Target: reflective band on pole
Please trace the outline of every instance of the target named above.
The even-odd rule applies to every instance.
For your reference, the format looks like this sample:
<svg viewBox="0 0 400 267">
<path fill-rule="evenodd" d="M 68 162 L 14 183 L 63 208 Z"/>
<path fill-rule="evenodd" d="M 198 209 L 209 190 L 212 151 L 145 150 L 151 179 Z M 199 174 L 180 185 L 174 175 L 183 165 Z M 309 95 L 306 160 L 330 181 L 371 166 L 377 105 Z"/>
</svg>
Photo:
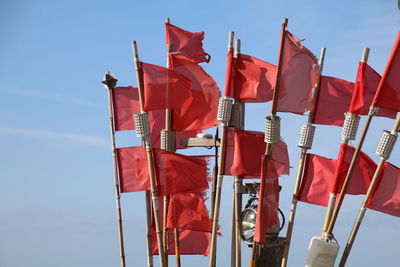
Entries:
<svg viewBox="0 0 400 267">
<path fill-rule="evenodd" d="M 135 113 L 133 114 L 135 127 L 137 137 L 146 137 L 150 136 L 150 127 L 148 113 L 144 112 L 138 112 L 140 113 Z"/>
<path fill-rule="evenodd" d="M 221 122 L 226 125 L 227 124 L 230 122 L 232 110 L 232 106 L 233 104 L 231 99 L 227 98 L 221 98 L 219 101 L 217 117 L 217 120 Z"/>
<path fill-rule="evenodd" d="M 342 134 L 341 132 L 342 140 L 355 140 L 356 138 L 358 128 L 360 120 L 360 116 L 355 114 L 349 113 L 345 113 L 345 119 L 344 124 L 342 128 Z"/>
<path fill-rule="evenodd" d="M 304 124 L 301 128 L 299 141 L 298 144 L 299 147 L 307 149 L 311 149 L 315 132 L 316 127 L 310 124 Z"/>
<path fill-rule="evenodd" d="M 380 156 L 386 160 L 389 159 L 391 153 L 394 147 L 397 137 L 397 135 L 393 134 L 386 130 L 382 133 L 380 141 L 377 147 L 375 154 L 379 155 Z"/>
<path fill-rule="evenodd" d="M 174 152 L 176 151 L 176 132 L 174 131 L 169 131 L 164 129 L 161 131 L 160 142 L 160 146 L 162 150 L 164 150 Z"/>
<path fill-rule="evenodd" d="M 265 133 L 264 140 L 266 143 L 273 144 L 279 143 L 281 141 L 280 132 L 280 117 L 276 116 L 275 115 L 272 119 L 272 116 L 267 116 L 265 119 Z"/>
</svg>

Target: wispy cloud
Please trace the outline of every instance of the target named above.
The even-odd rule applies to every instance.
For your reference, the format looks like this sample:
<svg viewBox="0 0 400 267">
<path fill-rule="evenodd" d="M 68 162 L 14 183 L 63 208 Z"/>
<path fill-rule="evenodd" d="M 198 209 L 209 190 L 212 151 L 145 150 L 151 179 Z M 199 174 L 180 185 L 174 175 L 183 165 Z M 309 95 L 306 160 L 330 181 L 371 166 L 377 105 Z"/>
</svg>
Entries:
<svg viewBox="0 0 400 267">
<path fill-rule="evenodd" d="M 89 101 L 77 98 L 74 98 L 54 93 L 55 92 L 45 91 L 37 91 L 29 90 L 18 88 L 10 88 L 0 87 L 0 92 L 3 92 L 17 95 L 26 97 L 30 97 L 39 98 L 47 100 L 54 101 L 61 103 L 69 104 L 73 104 L 90 107 L 100 107 L 100 105 L 94 103 Z"/>
<path fill-rule="evenodd" d="M 20 135 L 41 138 L 51 138 L 60 140 L 69 141 L 105 148 L 110 146 L 107 139 L 95 136 L 85 135 L 72 133 L 58 132 L 51 131 L 45 130 L 30 129 L 16 128 L 0 127 L 0 134 L 5 134 Z"/>
</svg>

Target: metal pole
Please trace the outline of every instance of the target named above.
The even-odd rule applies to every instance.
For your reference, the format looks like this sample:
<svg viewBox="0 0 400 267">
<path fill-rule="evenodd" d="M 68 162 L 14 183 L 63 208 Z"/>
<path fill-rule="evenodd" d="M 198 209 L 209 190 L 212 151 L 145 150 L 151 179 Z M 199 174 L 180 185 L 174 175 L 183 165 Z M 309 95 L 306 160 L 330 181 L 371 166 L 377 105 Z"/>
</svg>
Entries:
<svg viewBox="0 0 400 267">
<path fill-rule="evenodd" d="M 112 95 L 112 90 L 116 85 L 118 80 L 110 73 L 107 73 L 102 81 L 104 85 L 108 90 L 108 105 L 109 119 L 110 131 L 112 147 L 113 167 L 114 173 L 114 182 L 116 203 L 117 215 L 118 231 L 120 254 L 120 263 L 121 267 L 125 267 L 126 265 L 125 259 L 124 244 L 123 233 L 122 220 L 122 216 L 120 200 L 121 197 L 120 192 L 119 180 L 116 150 L 115 133 L 113 112 Z"/>
<path fill-rule="evenodd" d="M 292 199 L 292 203 L 290 212 L 288 225 L 286 237 L 284 245 L 283 256 L 281 264 L 281 267 L 286 267 L 288 259 L 289 250 L 290 246 L 293 229 L 295 217 L 298 200 L 298 195 L 303 173 L 304 169 L 306 156 L 308 151 L 312 147 L 301 147 L 301 153 L 297 175 L 294 189 Z M 323 67 L 326 48 L 322 48 L 321 50 L 319 62 L 319 71 L 320 75 L 314 90 L 312 102 L 312 108 L 309 113 L 308 118 L 308 124 L 311 125 L 314 121 L 316 111 L 318 103 L 318 99 L 323 68 Z"/>
<path fill-rule="evenodd" d="M 328 226 L 325 231 L 326 233 L 324 238 L 327 242 L 332 235 L 332 233 L 339 212 L 344 199 L 345 193 L 346 193 L 355 165 L 356 164 L 365 139 L 372 119 L 376 112 L 376 108 L 371 105 L 370 110 L 365 122 L 363 130 L 361 134 L 359 142 L 355 151 L 351 162 L 344 182 L 336 205 L 334 209 Z M 363 55 L 361 61 L 363 62 L 367 62 L 369 53 L 369 48 L 364 48 Z"/>
<path fill-rule="evenodd" d="M 274 93 L 272 102 L 271 113 L 271 118 L 274 119 L 276 115 L 277 105 L 279 94 L 281 74 L 282 70 L 282 66 L 284 46 L 284 42 L 287 30 L 288 19 L 286 17 L 282 24 L 281 35 L 278 64 L 276 81 Z M 267 169 L 268 161 L 270 157 L 272 152 L 273 144 L 267 143 L 266 146 L 266 151 L 264 157 L 265 157 L 264 164 L 262 167 Z M 251 258 L 250 263 L 250 267 L 254 267 L 257 256 L 256 251 L 258 247 L 257 242 L 253 241 Z M 265 170 L 259 182 L 263 183 L 265 179 L 266 172 Z M 260 186 L 259 199 L 259 203 L 261 203 L 260 198 L 263 194 L 260 189 L 265 187 Z M 260 214 L 257 215 L 260 216 Z"/>
<path fill-rule="evenodd" d="M 162 234 L 161 223 L 159 213 L 158 196 L 156 180 L 156 176 L 153 156 L 153 152 L 151 142 L 148 136 L 143 138 L 143 142 L 145 143 L 145 147 L 147 156 L 149 172 L 150 180 L 151 191 L 153 211 L 157 235 L 157 239 L 160 259 L 160 267 L 166 267 L 165 262 L 165 252 L 163 243 Z M 133 52 L 134 56 L 135 68 L 138 85 L 138 89 L 140 104 L 140 111 L 144 113 L 143 88 L 142 71 L 141 69 L 136 42 L 137 41 L 133 41 L 132 44 Z"/>
<path fill-rule="evenodd" d="M 218 173 L 217 177 L 215 197 L 214 210 L 212 230 L 211 236 L 210 249 L 209 267 L 216 267 L 216 248 L 217 238 L 216 240 L 217 232 L 217 228 L 219 220 L 220 207 L 221 195 L 225 163 L 226 138 L 227 130 L 227 125 L 223 123 L 221 127 L 220 155 L 218 165 Z M 227 65 L 227 75 L 226 88 L 230 87 L 231 74 L 230 76 L 231 70 L 231 66 Z M 230 32 L 229 34 L 228 51 L 231 51 L 233 48 L 233 41 L 234 33 Z"/>
<path fill-rule="evenodd" d="M 359 213 L 355 222 L 351 233 L 348 240 L 340 262 L 338 267 L 344 267 L 351 250 L 353 244 L 365 214 L 367 208 L 367 204 L 368 204 L 377 186 L 380 179 L 382 170 L 385 163 L 388 158 L 382 156 L 380 160 L 369 187 L 367 192 L 362 203 Z M 400 125 L 400 116 L 398 116 L 392 130 L 391 135 L 396 135 Z"/>
</svg>

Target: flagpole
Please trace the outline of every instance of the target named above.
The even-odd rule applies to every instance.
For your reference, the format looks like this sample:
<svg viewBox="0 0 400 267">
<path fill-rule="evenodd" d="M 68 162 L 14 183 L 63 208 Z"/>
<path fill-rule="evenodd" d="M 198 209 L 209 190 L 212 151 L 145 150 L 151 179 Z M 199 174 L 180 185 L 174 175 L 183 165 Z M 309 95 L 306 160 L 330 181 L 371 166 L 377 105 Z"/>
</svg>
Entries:
<svg viewBox="0 0 400 267">
<path fill-rule="evenodd" d="M 333 212 L 337 196 L 336 192 L 331 192 L 330 195 L 326 212 L 323 229 L 322 230 L 322 238 L 326 235 L 328 227 L 333 215 Z M 354 139 L 351 137 L 352 134 L 355 139 L 357 128 L 351 129 L 348 134 L 346 131 L 347 130 L 345 126 L 346 122 L 342 129 L 342 144 L 343 144 L 347 145 L 349 141 Z M 367 63 L 370 49 L 368 48 L 364 48 L 362 56 L 361 61 Z M 349 113 L 349 115 L 345 115 L 352 117 L 357 116 L 357 115 Z M 342 164 L 339 161 L 338 164 Z"/>
<path fill-rule="evenodd" d="M 353 244 L 363 219 L 369 202 L 376 188 L 381 177 L 382 170 L 385 163 L 389 158 L 396 141 L 400 124 L 400 114 L 396 120 L 393 128 L 391 132 L 385 131 L 383 133 L 375 153 L 381 156 L 380 160 L 371 182 L 363 201 L 359 212 L 351 233 L 347 242 L 340 262 L 339 267 L 344 267 L 350 252 Z"/>
<path fill-rule="evenodd" d="M 151 212 L 152 214 L 151 199 L 151 194 L 149 190 L 145 191 L 146 211 L 146 223 L 147 243 L 147 265 L 148 267 L 152 267 L 154 266 L 153 262 L 152 245 L 152 229 L 151 225 L 152 223 L 152 219 Z"/>
<path fill-rule="evenodd" d="M 298 200 L 298 195 L 303 173 L 305 164 L 305 160 L 309 149 L 311 149 L 315 128 L 312 124 L 313 124 L 317 107 L 320 87 L 322 75 L 323 67 L 326 48 L 322 48 L 321 50 L 319 62 L 319 78 L 317 82 L 316 86 L 314 90 L 312 102 L 312 108 L 309 113 L 308 117 L 308 121 L 306 125 L 303 125 L 300 138 L 299 145 L 298 145 L 301 149 L 301 153 L 295 185 L 292 198 L 292 203 L 290 211 L 286 237 L 284 244 L 283 256 L 282 260 L 281 267 L 286 267 L 288 259 L 289 250 L 290 246 L 294 223 L 296 211 Z"/>
<path fill-rule="evenodd" d="M 371 123 L 372 119 L 376 112 L 377 108 L 373 106 L 371 106 L 363 128 L 358 144 L 354 153 L 349 167 L 338 199 L 337 198 L 337 203 L 334 208 L 327 228 L 326 229 L 324 239 L 325 241 L 329 241 L 333 237 L 332 232 L 334 227 L 342 204 L 352 175 L 357 162 L 363 145 Z M 363 60 L 367 61 L 368 57 L 369 49 L 365 49 L 363 55 Z"/>
<path fill-rule="evenodd" d="M 230 114 L 229 103 L 232 104 L 231 100 L 228 98 L 220 99 L 220 103 L 218 111 L 218 115 L 224 115 L 229 118 L 223 118 L 221 129 L 220 154 L 218 165 L 218 172 L 216 185 L 215 198 L 212 229 L 210 246 L 210 250 L 209 267 L 216 267 L 216 258 L 217 228 L 219 220 L 220 206 L 221 198 L 221 194 L 225 164 L 226 137 L 227 131 L 227 124 L 229 123 Z M 225 87 L 226 85 L 225 95 L 229 96 L 226 91 L 229 88 L 231 80 L 231 65 L 227 64 Z M 233 43 L 234 33 L 230 32 L 229 34 L 228 51 L 233 51 Z M 227 104 L 226 110 L 220 109 L 223 104 Z M 226 111 L 226 114 L 220 114 L 220 111 Z"/>
<path fill-rule="evenodd" d="M 241 267 L 241 240 L 240 229 L 241 217 L 242 195 L 240 189 L 242 186 L 242 177 L 236 176 L 234 178 L 234 230 L 235 234 L 234 245 L 235 252 L 234 265 L 236 267 Z M 245 104 L 240 102 L 240 120 L 239 129 L 244 129 L 245 117 Z M 241 52 L 241 43 L 240 39 L 237 39 L 235 45 L 235 50 L 234 57 L 237 58 Z"/>
<path fill-rule="evenodd" d="M 150 180 L 152 202 L 153 212 L 156 230 L 157 234 L 157 238 L 160 262 L 160 267 L 166 267 L 165 262 L 165 252 L 163 243 L 159 212 L 158 193 L 157 186 L 155 169 L 153 155 L 153 151 L 151 142 L 150 137 L 150 130 L 148 116 L 144 109 L 143 86 L 142 71 L 139 60 L 137 46 L 136 41 L 133 41 L 132 44 L 135 66 L 136 76 L 138 84 L 138 89 L 140 104 L 140 113 L 134 113 L 135 123 L 135 127 L 137 124 L 140 128 L 136 127 L 136 132 L 137 136 L 140 136 L 145 144 L 147 156 Z"/>
<path fill-rule="evenodd" d="M 122 216 L 120 200 L 121 197 L 120 192 L 119 180 L 116 150 L 115 131 L 115 126 L 113 112 L 112 95 L 112 91 L 115 87 L 118 81 L 113 74 L 108 72 L 104 77 L 102 82 L 108 90 L 108 105 L 109 119 L 110 131 L 112 147 L 113 167 L 114 173 L 114 180 L 115 194 L 117 214 L 118 231 L 120 254 L 120 267 L 125 267 L 126 266 L 124 246 L 123 230 L 122 223 Z"/>
<path fill-rule="evenodd" d="M 216 133 L 214 138 L 215 140 L 215 165 L 213 171 L 212 183 L 211 202 L 211 219 L 213 219 L 214 211 L 215 196 L 216 188 L 216 184 L 218 172 L 218 149 L 217 142 L 219 141 L 219 137 L 218 126 L 216 129 Z"/>
<path fill-rule="evenodd" d="M 270 123 L 272 127 L 275 123 L 275 126 L 280 124 L 279 117 L 276 116 L 279 94 L 282 66 L 284 46 L 284 42 L 287 31 L 288 20 L 289 19 L 285 18 L 282 24 L 278 63 L 276 80 L 271 109 L 271 116 L 266 118 L 265 124 Z M 260 183 L 265 184 L 267 169 L 268 165 L 268 161 L 272 153 L 273 146 L 276 141 L 272 140 L 267 140 L 267 130 L 264 140 L 266 143 L 266 151 L 264 157 L 262 168 L 266 170 L 263 172 L 261 172 Z M 251 258 L 250 263 L 250 267 L 254 267 L 257 256 L 258 244 L 257 242 L 253 241 Z M 259 199 L 258 203 L 261 204 L 261 199 L 264 194 L 265 188 L 264 186 L 260 186 Z M 275 134 L 280 135 L 280 132 L 278 133 L 272 133 L 271 136 L 276 137 Z M 257 216 L 261 216 L 258 213 Z M 278 137 L 280 140 L 280 136 Z"/>
</svg>

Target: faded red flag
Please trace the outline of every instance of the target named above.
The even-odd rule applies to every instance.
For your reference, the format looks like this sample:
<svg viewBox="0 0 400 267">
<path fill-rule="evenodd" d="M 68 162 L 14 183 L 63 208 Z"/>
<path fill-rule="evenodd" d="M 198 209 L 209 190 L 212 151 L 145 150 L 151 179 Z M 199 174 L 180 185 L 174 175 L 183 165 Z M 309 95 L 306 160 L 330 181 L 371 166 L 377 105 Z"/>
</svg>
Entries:
<svg viewBox="0 0 400 267">
<path fill-rule="evenodd" d="M 170 59 L 171 66 L 173 70 L 191 81 L 191 97 L 185 101 L 181 108 L 174 110 L 173 117 L 173 129 L 177 131 L 202 130 L 210 128 L 218 124 L 217 117 L 218 101 L 220 97 L 220 91 L 214 79 L 205 72 L 201 66 L 185 59 L 178 58 L 171 56 Z"/>
<path fill-rule="evenodd" d="M 289 112 L 298 114 L 302 114 L 311 109 L 312 101 L 312 88 L 314 88 L 319 75 L 319 71 L 317 59 L 307 48 L 302 45 L 300 40 L 292 34 L 287 31 L 285 37 L 283 54 L 282 71 L 277 109 L 278 112 Z"/>
<path fill-rule="evenodd" d="M 205 196 L 205 192 L 201 191 L 194 192 L 184 193 L 179 193 L 171 195 L 169 203 L 167 223 L 167 228 L 174 228 L 190 230 L 202 231 L 207 232 L 211 232 L 212 222 L 209 216 L 209 213 L 205 204 L 206 199 Z"/>
<path fill-rule="evenodd" d="M 376 188 L 374 193 L 367 206 L 371 209 L 395 216 L 400 217 L 400 169 L 386 161 L 379 179 L 377 188 Z"/>
<path fill-rule="evenodd" d="M 153 149 L 158 191 L 159 196 L 169 195 L 176 193 L 207 189 L 208 187 L 208 175 L 207 160 L 198 156 L 187 156 L 158 149 Z M 126 147 L 117 149 L 118 166 L 119 172 L 121 192 L 123 193 L 150 190 L 150 186 L 147 157 L 146 151 L 142 146 L 136 147 Z"/>
<path fill-rule="evenodd" d="M 115 131 L 135 130 L 133 119 L 133 114 L 139 112 L 140 108 L 138 93 L 137 89 L 131 86 L 126 87 L 116 87 L 112 90 L 113 112 L 114 119 L 115 123 Z M 154 110 L 149 112 L 149 116 L 151 132 L 151 138 L 152 146 L 158 148 L 160 147 L 160 131 L 165 128 L 165 110 Z M 186 139 L 191 137 L 195 137 L 197 133 L 196 131 L 178 131 L 176 134 L 176 147 L 179 149 L 185 148 L 180 143 L 182 139 Z"/>
<path fill-rule="evenodd" d="M 261 163 L 261 159 L 265 153 L 266 145 L 264 141 L 264 133 L 255 131 L 250 131 L 228 128 L 225 170 L 225 175 L 244 176 L 247 178 L 251 178 L 260 177 Z M 282 141 L 274 145 L 271 158 L 269 161 L 269 165 L 267 177 L 270 178 L 277 178 L 282 175 L 289 175 L 290 166 L 287 146 L 285 142 Z"/>
<path fill-rule="evenodd" d="M 279 198 L 279 185 L 278 178 L 267 178 L 265 174 L 265 170 L 264 157 L 263 160 L 263 168 L 261 178 L 259 193 L 259 202 L 257 208 L 257 213 L 255 229 L 254 236 L 254 242 L 266 244 L 266 233 L 270 228 L 279 224 L 278 214 Z"/>
<path fill-rule="evenodd" d="M 269 63 L 248 55 L 242 54 L 238 54 L 238 58 L 233 58 L 232 85 L 232 90 L 230 90 L 230 97 L 242 103 L 259 103 L 271 101 L 273 97 L 273 89 L 276 79 L 276 73 L 277 69 L 275 65 Z"/>
<path fill-rule="evenodd" d="M 378 73 L 365 62 L 360 62 L 359 65 L 354 91 L 349 109 L 348 111 L 353 114 L 362 115 L 368 115 L 371 104 L 379 84 L 381 77 Z M 396 112 L 381 108 L 377 110 L 376 116 L 392 118 L 396 118 Z"/>
<path fill-rule="evenodd" d="M 348 170 L 355 148 L 347 145 L 342 144 L 338 160 L 330 159 L 318 155 L 308 154 L 307 157 L 302 182 L 299 193 L 299 199 L 300 201 L 323 206 L 328 206 L 330 191 L 339 194 Z M 367 191 L 377 165 L 368 157 L 365 153 L 361 152 L 359 159 L 354 169 L 346 194 L 356 195 L 365 194 Z"/>
<path fill-rule="evenodd" d="M 191 81 L 180 74 L 172 70 L 159 66 L 142 62 L 141 64 L 143 72 L 144 96 L 144 110 L 147 111 L 161 109 L 171 109 L 180 110 L 185 102 L 189 101 L 191 98 L 191 88 L 192 86 Z"/>
<path fill-rule="evenodd" d="M 354 84 L 345 80 L 337 78 L 326 76 L 322 76 L 321 79 L 320 87 L 317 104 L 316 106 L 314 120 L 311 122 L 315 124 L 330 125 L 343 126 L 344 121 L 345 117 L 344 115 L 346 111 L 347 111 L 351 101 L 354 88 Z"/>
<path fill-rule="evenodd" d="M 206 53 L 204 51 L 202 42 L 204 38 L 204 32 L 197 32 L 193 33 L 182 29 L 176 26 L 166 22 L 166 40 L 167 46 L 172 46 L 170 47 L 171 51 L 170 54 L 177 57 L 189 60 L 195 63 L 205 62 L 209 62 L 210 56 Z"/>
<path fill-rule="evenodd" d="M 384 108 L 399 112 L 400 110 L 400 32 L 399 32 L 385 70 L 384 72 L 373 101 L 372 106 Z"/>
</svg>

